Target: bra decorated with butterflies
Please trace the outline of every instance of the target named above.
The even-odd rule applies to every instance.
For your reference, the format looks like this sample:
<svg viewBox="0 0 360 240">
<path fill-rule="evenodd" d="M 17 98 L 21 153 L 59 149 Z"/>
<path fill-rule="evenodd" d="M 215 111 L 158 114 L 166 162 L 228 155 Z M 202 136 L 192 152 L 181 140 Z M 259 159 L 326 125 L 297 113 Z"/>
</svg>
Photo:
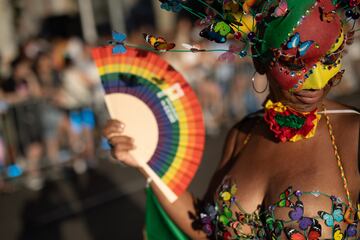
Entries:
<svg viewBox="0 0 360 240">
<path fill-rule="evenodd" d="M 360 233 L 357 228 L 360 216 L 359 203 L 356 209 L 349 208 L 341 199 L 335 196 L 331 196 L 318 191 L 304 192 L 298 190 L 294 191 L 291 186 L 279 195 L 279 201 L 265 209 L 260 206 L 252 213 L 247 213 L 237 201 L 236 197 L 237 187 L 227 178 L 219 188 L 216 194 L 214 204 L 210 204 L 206 205 L 200 215 L 203 230 L 209 237 L 226 240 L 235 239 L 283 239 L 284 234 L 289 240 L 303 240 L 307 239 L 311 240 L 322 239 L 322 228 L 325 227 L 332 229 L 333 239 L 339 240 L 348 239 L 358 239 Z M 325 196 L 332 204 L 332 211 L 330 212 L 319 210 L 316 216 L 304 216 L 304 205 L 301 197 L 306 195 L 311 195 L 315 197 Z M 276 219 L 274 211 L 279 208 L 285 209 L 288 213 L 288 219 L 284 220 Z"/>
</svg>

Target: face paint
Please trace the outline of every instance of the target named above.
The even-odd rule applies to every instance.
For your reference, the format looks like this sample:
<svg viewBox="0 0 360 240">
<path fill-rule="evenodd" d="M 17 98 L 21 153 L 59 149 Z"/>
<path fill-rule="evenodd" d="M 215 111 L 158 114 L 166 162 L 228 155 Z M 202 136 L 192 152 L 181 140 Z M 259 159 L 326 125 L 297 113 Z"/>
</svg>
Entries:
<svg viewBox="0 0 360 240">
<path fill-rule="evenodd" d="M 274 57 L 271 68 L 267 71 L 278 83 L 283 90 L 296 91 L 303 89 L 320 89 L 324 87 L 330 79 L 338 73 L 341 67 L 337 58 L 335 63 L 329 64 L 330 59 L 332 59 L 331 50 L 342 45 L 338 42 L 344 42 L 344 38 L 341 31 L 341 25 L 340 20 L 337 14 L 333 14 L 335 7 L 330 1 L 318 1 L 311 9 L 307 16 L 305 16 L 299 21 L 298 25 L 289 36 L 286 42 L 283 43 L 279 49 L 273 49 Z M 328 14 L 325 18 L 324 13 Z M 333 64 L 337 64 L 336 68 Z"/>
<path fill-rule="evenodd" d="M 342 32 L 341 35 L 328 53 L 318 62 L 314 65 L 312 70 L 302 87 L 302 89 L 322 89 L 336 74 L 340 72 L 342 66 L 341 59 L 342 54 L 345 43 L 344 35 Z"/>
</svg>

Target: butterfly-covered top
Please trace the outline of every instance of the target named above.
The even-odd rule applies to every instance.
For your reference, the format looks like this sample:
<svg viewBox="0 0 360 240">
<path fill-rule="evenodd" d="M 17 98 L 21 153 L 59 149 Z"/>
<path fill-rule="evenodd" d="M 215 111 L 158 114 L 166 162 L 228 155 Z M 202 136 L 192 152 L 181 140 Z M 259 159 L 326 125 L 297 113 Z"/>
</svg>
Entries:
<svg viewBox="0 0 360 240">
<path fill-rule="evenodd" d="M 298 190 L 294 190 L 290 187 L 280 194 L 278 201 L 266 209 L 260 206 L 253 213 L 247 213 L 241 206 L 236 198 L 237 187 L 230 179 L 226 179 L 217 191 L 214 205 L 208 204 L 200 214 L 203 230 L 208 236 L 217 239 L 283 239 L 280 237 L 285 235 L 287 239 L 296 240 L 308 239 L 310 240 L 321 239 L 322 231 L 322 225 L 332 229 L 333 239 L 339 240 L 346 239 L 357 239 L 360 235 L 358 232 L 357 227 L 360 218 L 359 203 L 356 209 L 351 209 L 338 197 L 328 195 L 319 191 L 305 192 Z M 301 197 L 306 195 L 311 195 L 315 197 L 327 197 L 332 204 L 332 211 L 329 212 L 319 209 L 316 216 L 304 216 L 304 205 Z M 289 218 L 285 220 L 276 219 L 274 211 L 279 208 L 287 209 Z"/>
</svg>

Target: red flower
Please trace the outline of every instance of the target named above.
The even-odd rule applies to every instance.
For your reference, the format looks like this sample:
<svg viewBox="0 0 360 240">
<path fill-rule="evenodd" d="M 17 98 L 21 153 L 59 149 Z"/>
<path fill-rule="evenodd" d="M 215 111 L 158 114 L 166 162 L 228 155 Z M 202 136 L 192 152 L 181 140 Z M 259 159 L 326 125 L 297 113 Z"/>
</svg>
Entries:
<svg viewBox="0 0 360 240">
<path fill-rule="evenodd" d="M 307 138 L 313 136 L 313 130 L 316 126 L 318 121 L 317 120 L 316 109 L 310 112 L 304 113 L 298 112 L 279 103 L 272 104 L 272 102 L 267 105 L 264 117 L 264 120 L 269 124 L 271 132 L 274 132 L 276 138 L 282 142 L 291 141 L 296 141 L 300 139 Z"/>
</svg>

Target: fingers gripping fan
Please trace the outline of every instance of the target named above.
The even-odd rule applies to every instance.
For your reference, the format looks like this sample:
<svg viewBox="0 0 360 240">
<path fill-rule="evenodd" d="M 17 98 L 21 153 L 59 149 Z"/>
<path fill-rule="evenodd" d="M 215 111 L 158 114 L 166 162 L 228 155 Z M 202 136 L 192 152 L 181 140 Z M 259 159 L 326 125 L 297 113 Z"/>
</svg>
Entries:
<svg viewBox="0 0 360 240">
<path fill-rule="evenodd" d="M 126 125 L 124 134 L 131 136 L 135 140 L 136 148 L 130 152 L 156 184 L 167 197 L 170 202 L 174 201 L 188 186 L 199 166 L 202 156 L 204 144 L 204 126 L 201 109 L 195 94 L 182 75 L 157 55 L 151 52 L 128 48 L 125 54 L 112 54 L 111 46 L 94 48 L 92 54 L 98 69 L 105 92 L 105 100 L 111 117 L 122 121 Z"/>
</svg>

